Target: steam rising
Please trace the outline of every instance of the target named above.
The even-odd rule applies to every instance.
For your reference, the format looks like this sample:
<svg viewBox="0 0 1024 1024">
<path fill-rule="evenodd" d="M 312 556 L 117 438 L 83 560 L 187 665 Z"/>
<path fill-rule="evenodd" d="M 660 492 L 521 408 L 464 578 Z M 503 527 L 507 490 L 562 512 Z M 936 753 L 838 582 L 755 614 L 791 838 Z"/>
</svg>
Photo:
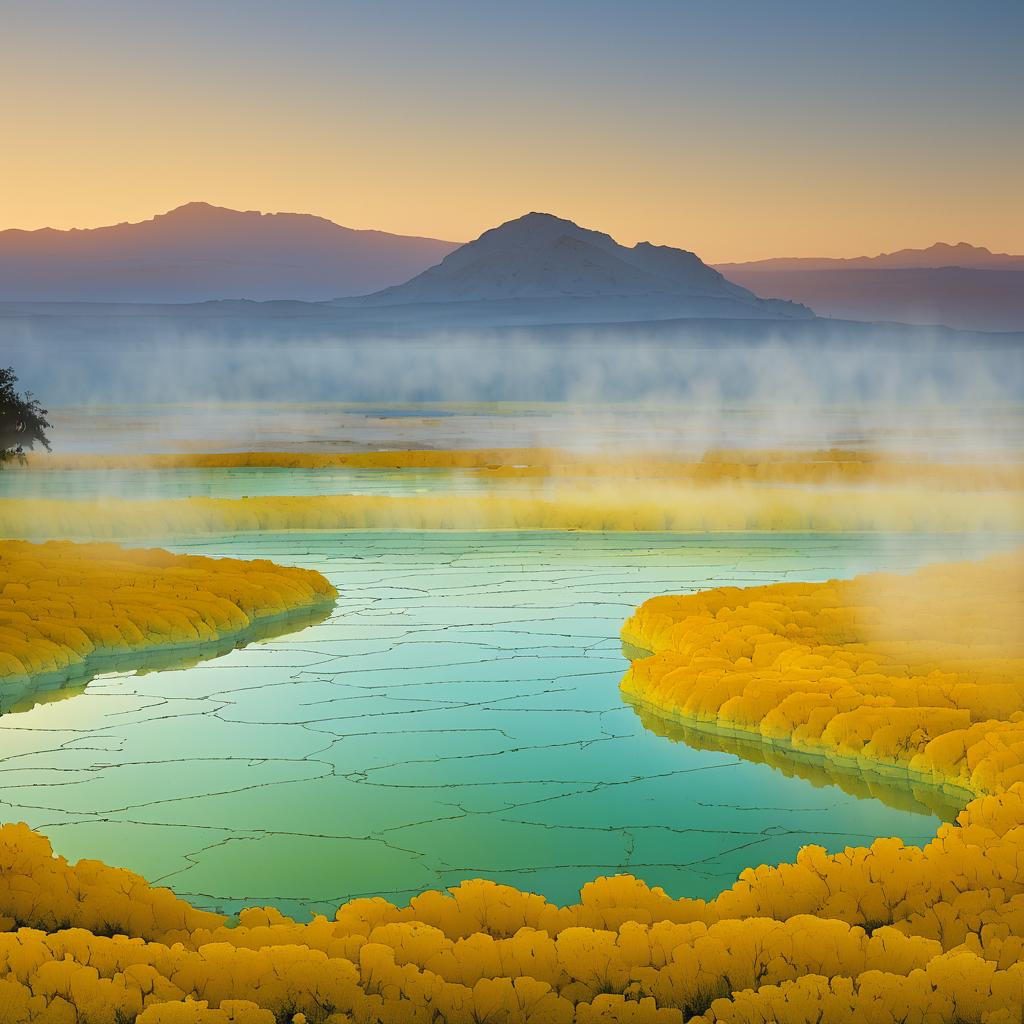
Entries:
<svg viewBox="0 0 1024 1024">
<path fill-rule="evenodd" d="M 715 325 L 432 330 L 406 335 L 343 333 L 285 316 L 279 322 L 267 314 L 251 320 L 188 322 L 176 317 L 64 317 L 46 325 L 40 317 L 8 318 L 0 332 L 0 361 L 14 363 L 24 384 L 38 393 L 49 407 L 114 403 L 202 403 L 211 417 L 223 415 L 223 403 L 464 403 L 468 402 L 565 403 L 557 425 L 519 422 L 500 443 L 585 447 L 622 441 L 629 447 L 802 446 L 928 441 L 936 450 L 1016 447 L 1020 437 L 1020 403 L 1024 393 L 1024 345 L 1019 335 L 975 335 L 888 326 L 813 323 L 799 326 Z M 619 415 L 615 427 L 595 428 L 598 417 Z M 254 430 L 267 411 L 251 410 Z M 369 446 L 388 444 L 390 437 L 367 438 Z M 468 441 L 468 445 L 496 443 L 490 437 Z M 273 414 L 287 422 L 287 409 Z"/>
</svg>

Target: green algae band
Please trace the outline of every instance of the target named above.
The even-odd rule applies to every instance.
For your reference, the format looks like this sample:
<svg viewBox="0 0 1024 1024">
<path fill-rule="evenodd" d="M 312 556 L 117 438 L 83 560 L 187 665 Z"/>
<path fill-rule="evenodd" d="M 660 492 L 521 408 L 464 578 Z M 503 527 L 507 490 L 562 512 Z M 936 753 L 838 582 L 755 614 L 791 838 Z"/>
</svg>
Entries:
<svg viewBox="0 0 1024 1024">
<path fill-rule="evenodd" d="M 338 594 L 321 573 L 269 562 L 177 555 L 158 549 L 125 549 L 113 544 L 33 543 L 0 541 L 0 684 L 77 675 L 92 658 L 184 648 L 240 636 L 260 624 L 332 601 Z"/>
</svg>

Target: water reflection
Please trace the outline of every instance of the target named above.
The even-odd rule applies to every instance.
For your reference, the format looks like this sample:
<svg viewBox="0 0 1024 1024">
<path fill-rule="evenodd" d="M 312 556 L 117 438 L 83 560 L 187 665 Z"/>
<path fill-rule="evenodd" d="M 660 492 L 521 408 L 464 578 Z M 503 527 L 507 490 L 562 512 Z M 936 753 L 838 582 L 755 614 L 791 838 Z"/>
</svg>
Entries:
<svg viewBox="0 0 1024 1024">
<path fill-rule="evenodd" d="M 182 645 L 151 651 L 137 651 L 91 656 L 68 672 L 56 672 L 21 680 L 10 676 L 0 681 L 0 715 L 26 712 L 39 705 L 67 699 L 83 693 L 91 681 L 101 675 L 120 673 L 143 675 L 153 672 L 190 668 L 253 643 L 288 634 L 323 621 L 331 614 L 335 603 L 331 601 L 264 620 L 238 633 L 202 644 Z"/>
<path fill-rule="evenodd" d="M 729 753 L 751 762 L 766 765 L 789 777 L 799 777 L 818 787 L 834 786 L 857 798 L 874 798 L 897 810 L 934 816 L 951 823 L 973 796 L 970 792 L 915 781 L 908 775 L 868 769 L 830 759 L 826 756 L 799 751 L 787 744 L 753 735 L 726 731 L 707 724 L 687 722 L 667 716 L 648 705 L 623 697 L 624 701 L 632 707 L 644 728 L 653 733 L 696 750 Z"/>
</svg>

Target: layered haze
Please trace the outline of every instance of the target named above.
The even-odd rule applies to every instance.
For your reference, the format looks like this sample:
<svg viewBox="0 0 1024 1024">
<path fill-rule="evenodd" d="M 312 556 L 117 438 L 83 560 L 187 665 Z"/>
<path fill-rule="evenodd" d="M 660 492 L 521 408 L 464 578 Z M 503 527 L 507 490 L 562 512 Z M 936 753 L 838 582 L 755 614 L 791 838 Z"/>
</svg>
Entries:
<svg viewBox="0 0 1024 1024">
<path fill-rule="evenodd" d="M 227 300 L 192 303 L 0 303 L 0 365 L 15 364 L 25 383 L 53 404 L 252 401 L 437 402 L 547 401 L 693 404 L 725 410 L 730 404 L 827 410 L 832 405 L 874 403 L 906 407 L 1014 403 L 1024 394 L 1021 336 L 818 319 L 805 306 L 756 296 L 685 250 L 643 243 L 626 247 L 605 234 L 548 214 L 532 213 L 494 228 L 406 282 L 363 297 L 318 302 Z M 226 223 L 261 232 L 292 221 L 213 210 Z M 152 221 L 161 231 L 211 216 L 207 207 Z M 163 259 L 171 261 L 182 245 L 168 244 Z M 236 244 L 229 232 L 221 245 Z M 258 251 L 250 245 L 250 267 Z"/>
</svg>

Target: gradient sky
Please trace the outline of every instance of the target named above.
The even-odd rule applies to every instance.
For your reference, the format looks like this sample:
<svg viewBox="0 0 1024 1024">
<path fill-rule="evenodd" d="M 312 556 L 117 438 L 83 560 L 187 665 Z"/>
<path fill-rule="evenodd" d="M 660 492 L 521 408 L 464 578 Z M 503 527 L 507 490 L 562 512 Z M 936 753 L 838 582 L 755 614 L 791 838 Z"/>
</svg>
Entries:
<svg viewBox="0 0 1024 1024">
<path fill-rule="evenodd" d="M 462 240 L 531 209 L 552 211 L 631 243 L 643 239 L 690 248 L 711 262 L 789 255 L 856 255 L 962 239 L 1001 251 L 1024 252 L 1024 3 L 887 0 L 649 2 L 345 2 L 0 0 L 0 227 L 85 227 L 145 218 L 195 199 L 243 209 L 310 211 L 351 226 Z"/>
</svg>

